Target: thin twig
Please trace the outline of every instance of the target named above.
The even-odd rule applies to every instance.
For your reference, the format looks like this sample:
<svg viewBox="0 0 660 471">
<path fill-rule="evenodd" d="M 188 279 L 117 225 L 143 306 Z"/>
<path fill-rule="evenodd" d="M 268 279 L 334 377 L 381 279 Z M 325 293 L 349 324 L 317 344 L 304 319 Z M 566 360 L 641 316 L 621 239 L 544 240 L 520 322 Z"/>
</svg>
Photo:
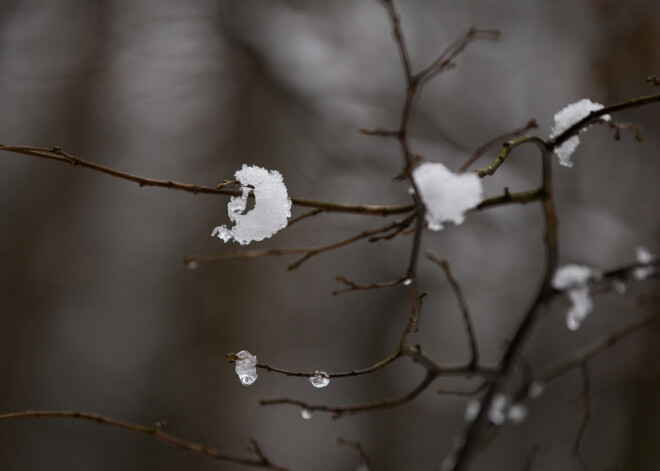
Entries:
<svg viewBox="0 0 660 471">
<path fill-rule="evenodd" d="M 350 280 L 343 276 L 337 276 L 335 280 L 348 286 L 348 288 L 333 291 L 332 295 L 337 295 L 348 292 L 361 290 L 365 291 L 375 289 L 380 289 L 393 287 L 406 282 L 408 280 L 405 276 L 397 279 L 385 282 L 375 283 L 367 285 L 360 285 Z"/>
<path fill-rule="evenodd" d="M 263 406 L 283 404 L 288 404 L 297 406 L 310 411 L 319 411 L 332 413 L 333 419 L 369 411 L 381 410 L 395 407 L 411 401 L 428 388 L 437 375 L 428 371 L 423 380 L 412 390 L 402 395 L 396 397 L 378 401 L 346 406 L 332 406 L 320 404 L 315 404 L 289 398 L 285 398 L 266 400 L 262 400 L 258 403 Z"/>
<path fill-rule="evenodd" d="M 478 205 L 469 211 L 478 211 L 494 207 L 497 207 L 512 204 L 526 204 L 528 203 L 542 200 L 544 196 L 543 187 L 528 191 L 516 193 L 511 193 L 508 187 L 504 187 L 504 194 L 501 196 L 489 198 L 484 200 Z"/>
<path fill-rule="evenodd" d="M 660 320 L 660 310 L 649 315 L 643 316 L 619 327 L 611 332 L 597 339 L 585 346 L 546 366 L 538 371 L 534 375 L 534 381 L 539 381 L 545 383 L 550 381 L 576 368 L 580 367 L 590 360 L 617 344 L 631 335 L 645 328 L 651 324 Z"/>
<path fill-rule="evenodd" d="M 289 227 L 298 222 L 307 218 L 315 216 L 325 211 L 322 209 L 314 209 L 310 211 L 305 213 L 304 213 L 299 216 L 292 219 L 288 221 L 287 227 Z"/>
<path fill-rule="evenodd" d="M 223 183 L 215 187 L 183 183 L 167 180 L 161 180 L 142 177 L 103 166 L 74 156 L 57 147 L 49 148 L 44 148 L 25 146 L 14 146 L 0 145 L 0 151 L 4 151 L 43 158 L 93 170 L 118 178 L 134 182 L 141 187 L 145 186 L 165 188 L 187 192 L 194 194 L 207 194 L 239 196 L 243 193 L 239 190 L 226 189 L 225 186 L 233 182 Z M 360 205 L 344 204 L 293 197 L 290 199 L 294 205 L 319 209 L 328 212 L 383 216 L 406 213 L 415 209 L 413 205 Z"/>
<path fill-rule="evenodd" d="M 583 386 L 583 391 L 582 395 L 584 411 L 584 416 L 581 424 L 579 433 L 573 450 L 585 471 L 589 471 L 590 467 L 583 453 L 583 443 L 591 417 L 591 383 L 586 363 L 584 363 L 581 368 L 582 372 Z"/>
<path fill-rule="evenodd" d="M 197 256 L 191 256 L 184 258 L 184 263 L 188 265 L 204 263 L 237 259 L 244 259 L 261 258 L 276 255 L 288 255 L 303 254 L 303 257 L 289 266 L 287 270 L 293 270 L 299 267 L 303 263 L 313 256 L 348 245 L 352 243 L 379 233 L 387 232 L 401 224 L 401 221 L 394 221 L 392 223 L 369 230 L 367 230 L 343 240 L 322 246 L 297 248 L 280 248 L 264 249 L 242 250 L 231 252 L 216 254 L 209 254 Z"/>
<path fill-rule="evenodd" d="M 538 128 L 538 124 L 535 119 L 531 119 L 525 126 L 497 137 L 487 142 L 478 148 L 464 164 L 459 168 L 458 173 L 463 173 L 482 155 L 488 150 L 494 146 L 504 141 L 514 138 L 531 129 Z"/>
<path fill-rule="evenodd" d="M 442 71 L 454 67 L 453 59 L 465 49 L 470 42 L 481 39 L 498 39 L 502 35 L 501 31 L 494 29 L 489 30 L 485 29 L 480 29 L 474 26 L 469 28 L 450 45 L 443 52 L 434 62 L 425 69 L 418 73 L 415 77 L 420 82 L 427 81 Z"/>
<path fill-rule="evenodd" d="M 498 168 L 502 165 L 512 149 L 521 145 L 532 142 L 538 146 L 545 147 L 545 142 L 537 136 L 528 135 L 524 135 L 517 138 L 507 141 L 502 144 L 498 153 L 492 162 L 484 168 L 472 171 L 480 178 L 493 175 Z"/>
<path fill-rule="evenodd" d="M 135 424 L 88 412 L 52 410 L 30 410 L 22 412 L 15 412 L 0 415 L 0 420 L 9 420 L 23 418 L 53 418 L 89 421 L 132 432 L 150 436 L 155 439 L 186 453 L 204 456 L 213 460 L 226 461 L 248 466 L 276 471 L 290 471 L 289 469 L 273 464 L 261 451 L 256 442 L 251 440 L 258 454 L 258 459 L 223 452 L 207 445 L 195 443 L 164 432 L 161 424 L 150 426 Z"/>
<path fill-rule="evenodd" d="M 328 378 L 338 378 L 359 376 L 371 373 L 381 369 L 393 362 L 402 356 L 401 352 L 397 349 L 384 359 L 366 368 L 358 370 L 353 370 L 345 372 L 331 373 L 326 373 Z M 314 376 L 316 372 L 297 372 L 275 367 L 266 364 L 258 363 L 255 366 L 266 371 L 282 374 L 291 377 L 306 377 L 308 378 Z M 231 362 L 234 362 L 237 358 L 235 353 L 228 353 L 224 357 Z"/>
<path fill-rule="evenodd" d="M 353 441 L 346 439 L 342 437 L 336 437 L 335 440 L 338 445 L 345 446 L 354 450 L 355 450 L 358 455 L 366 468 L 367 471 L 371 470 L 372 466 L 371 459 L 362 446 L 359 441 Z"/>
<path fill-rule="evenodd" d="M 462 313 L 471 349 L 471 356 L 470 365 L 475 366 L 478 364 L 479 356 L 479 351 L 475 332 L 468 305 L 461 288 L 451 271 L 448 261 L 444 259 L 440 259 L 431 252 L 427 252 L 426 257 L 440 266 L 443 270 L 455 294 Z"/>
</svg>

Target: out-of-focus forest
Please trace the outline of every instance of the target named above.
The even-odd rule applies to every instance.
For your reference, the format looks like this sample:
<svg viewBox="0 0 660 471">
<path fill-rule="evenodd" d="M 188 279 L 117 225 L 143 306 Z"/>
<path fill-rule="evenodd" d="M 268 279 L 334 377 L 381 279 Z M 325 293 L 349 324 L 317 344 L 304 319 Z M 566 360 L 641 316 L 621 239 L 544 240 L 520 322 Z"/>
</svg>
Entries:
<svg viewBox="0 0 660 471">
<path fill-rule="evenodd" d="M 187 256 L 239 249 L 210 236 L 213 227 L 227 223 L 227 197 L 146 188 L 85 169 L 4 152 L 0 154 L 0 413 L 33 409 L 79 409 L 145 425 L 164 420 L 170 433 L 240 454 L 254 435 L 270 459 L 291 468 L 325 471 L 355 468 L 360 462 L 353 450 L 335 445 L 337 435 L 360 442 L 378 469 L 437 469 L 466 425 L 463 414 L 468 398 L 437 395 L 437 388 L 469 388 L 474 382 L 442 378 L 415 400 L 398 408 L 334 420 L 319 411 L 308 421 L 291 405 L 258 407 L 259 398 L 291 397 L 334 405 L 381 399 L 408 391 L 425 375 L 422 369 L 406 360 L 364 377 L 333 380 L 329 387 L 317 391 L 305 380 L 260 371 L 256 384 L 242 387 L 224 354 L 247 349 L 263 363 L 293 370 L 347 371 L 371 365 L 391 353 L 408 318 L 410 301 L 404 287 L 334 295 L 337 274 L 367 284 L 404 276 L 408 261 L 410 236 L 371 244 L 364 242 L 314 257 L 293 272 L 285 268 L 296 259 L 286 256 L 202 264 L 192 271 L 182 261 Z M 408 204 L 408 185 L 394 179 L 402 170 L 401 152 L 395 141 L 361 135 L 359 128 L 397 127 L 406 91 L 403 72 L 386 12 L 377 0 L 341 1 L 43 1 L 7 0 L 0 2 L 0 143 L 62 148 L 81 158 L 140 176 L 213 186 L 229 178 L 245 163 L 281 171 L 290 195 L 345 203 Z M 660 73 L 660 4 L 655 0 L 466 1 L 397 1 L 414 68 L 424 68 L 467 27 L 499 28 L 503 38 L 473 44 L 456 59 L 457 67 L 440 75 L 423 90 L 410 139 L 414 150 L 426 160 L 457 168 L 483 143 L 537 118 L 539 135 L 547 138 L 555 112 L 584 97 L 606 105 L 658 91 L 644 77 Z M 660 254 L 660 159 L 660 113 L 657 105 L 618 113 L 617 120 L 644 124 L 644 144 L 624 130 L 618 143 L 607 126 L 596 126 L 583 136 L 571 169 L 555 168 L 556 200 L 560 223 L 560 264 L 575 262 L 602 269 L 633 262 L 638 244 Z M 543 262 L 543 219 L 537 204 L 503 207 L 469 215 L 464 224 L 424 234 L 423 247 L 449 260 L 469 302 L 484 363 L 497 363 L 538 284 Z M 656 323 L 590 361 L 592 416 L 583 445 L 593 469 L 652 469 L 660 460 L 660 331 Z M 246 468 L 177 452 L 153 439 L 81 421 L 35 419 L 0 422 L 0 469 L 5 470 L 201 470 Z M 578 369 L 547 385 L 544 395 L 530 403 L 526 422 L 506 425 L 476 458 L 471 469 L 522 469 L 535 446 L 534 470 L 582 470 L 573 452 L 583 415 L 581 374 Z M 611 292 L 594 297 L 595 309 L 576 333 L 565 328 L 566 299 L 555 300 L 524 351 L 525 362 L 540 367 L 599 337 L 632 317 L 658 308 L 656 301 L 638 308 L 637 297 L 658 287 L 650 281 L 630 285 L 624 296 Z M 413 340 L 441 362 L 462 363 L 470 357 L 457 301 L 440 268 L 423 259 L 418 279 L 425 296 L 420 331 Z M 332 214 L 309 218 L 250 248 L 322 245 L 383 223 L 380 217 Z M 535 149 L 521 148 L 485 184 L 487 197 L 537 187 L 541 167 Z"/>
</svg>

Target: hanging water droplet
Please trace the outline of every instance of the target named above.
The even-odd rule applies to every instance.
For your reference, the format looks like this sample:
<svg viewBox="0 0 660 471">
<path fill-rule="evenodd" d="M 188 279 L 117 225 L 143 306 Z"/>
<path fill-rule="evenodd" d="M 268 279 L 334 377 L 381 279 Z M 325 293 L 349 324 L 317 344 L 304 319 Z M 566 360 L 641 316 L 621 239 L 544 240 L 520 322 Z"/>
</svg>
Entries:
<svg viewBox="0 0 660 471">
<path fill-rule="evenodd" d="M 568 329 L 572 331 L 576 331 L 579 327 L 580 323 L 576 317 L 576 316 L 568 314 L 567 319 L 567 321 L 566 319 Z"/>
<path fill-rule="evenodd" d="M 613 282 L 612 286 L 613 286 L 614 291 L 621 295 L 625 294 L 627 288 L 625 284 L 621 281 L 618 281 L 618 280 Z"/>
<path fill-rule="evenodd" d="M 188 269 L 193 270 L 199 267 L 199 263 L 195 260 L 190 260 L 186 265 Z"/>
<path fill-rule="evenodd" d="M 308 420 L 312 418 L 313 412 L 308 409 L 304 408 L 302 409 L 301 410 L 301 415 L 303 419 Z"/>
<path fill-rule="evenodd" d="M 408 286 L 412 283 L 412 280 L 409 278 L 407 278 L 403 280 L 403 285 Z"/>
<path fill-rule="evenodd" d="M 240 380 L 243 385 L 248 386 L 252 384 L 256 381 L 258 375 L 254 372 L 248 372 L 244 373 L 239 373 L 238 375 Z"/>
<path fill-rule="evenodd" d="M 544 391 L 545 387 L 544 383 L 539 381 L 535 381 L 530 384 L 529 388 L 528 393 L 531 398 L 535 399 L 541 396 Z"/>
<path fill-rule="evenodd" d="M 524 405 L 520 404 L 514 404 L 508 409 L 507 413 L 507 417 L 512 423 L 517 424 L 523 423 L 527 416 L 527 409 Z"/>
<path fill-rule="evenodd" d="M 471 399 L 467 404 L 464 414 L 464 420 L 470 422 L 474 421 L 480 411 L 481 405 L 479 401 L 475 399 Z"/>
<path fill-rule="evenodd" d="M 322 388 L 327 386 L 330 382 L 329 376 L 326 372 L 320 371 L 315 371 L 314 375 L 309 378 L 310 383 L 317 388 Z"/>
<path fill-rule="evenodd" d="M 248 386 L 254 383 L 258 376 L 256 370 L 256 364 L 257 360 L 256 356 L 252 355 L 247 351 L 243 350 L 236 354 L 235 371 L 243 385 Z"/>
<path fill-rule="evenodd" d="M 408 194 L 412 195 L 416 192 L 415 191 L 413 187 L 409 187 L 408 192 Z"/>
</svg>

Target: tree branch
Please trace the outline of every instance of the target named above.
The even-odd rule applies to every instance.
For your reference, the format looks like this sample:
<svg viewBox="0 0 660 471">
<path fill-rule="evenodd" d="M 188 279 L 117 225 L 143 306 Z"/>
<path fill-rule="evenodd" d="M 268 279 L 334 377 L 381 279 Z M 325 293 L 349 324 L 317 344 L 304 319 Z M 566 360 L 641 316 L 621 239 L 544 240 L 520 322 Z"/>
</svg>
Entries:
<svg viewBox="0 0 660 471">
<path fill-rule="evenodd" d="M 223 452 L 203 444 L 191 442 L 162 431 L 162 424 L 158 423 L 152 426 L 139 425 L 88 412 L 51 410 L 29 410 L 22 412 L 15 412 L 0 415 L 0 420 L 10 420 L 24 418 L 49 418 L 70 419 L 88 421 L 152 437 L 157 440 L 175 448 L 184 453 L 200 455 L 214 460 L 231 462 L 247 466 L 277 471 L 290 471 L 289 469 L 274 464 L 262 453 L 255 440 L 250 440 L 257 451 L 258 459 Z"/>
<path fill-rule="evenodd" d="M 238 190 L 225 189 L 226 185 L 233 182 L 223 183 L 215 187 L 183 183 L 167 180 L 161 180 L 142 177 L 103 166 L 74 156 L 57 147 L 49 148 L 44 148 L 25 146 L 9 146 L 0 144 L 0 151 L 10 152 L 47 159 L 93 170 L 118 178 L 134 182 L 140 186 L 159 187 L 182 191 L 194 194 L 209 194 L 235 196 L 239 196 L 243 193 Z M 325 212 L 346 213 L 383 216 L 406 213 L 415 210 L 414 205 L 360 205 L 344 204 L 293 197 L 290 199 L 294 205 L 319 209 Z M 255 197 L 251 193 L 249 197 Z"/>
</svg>

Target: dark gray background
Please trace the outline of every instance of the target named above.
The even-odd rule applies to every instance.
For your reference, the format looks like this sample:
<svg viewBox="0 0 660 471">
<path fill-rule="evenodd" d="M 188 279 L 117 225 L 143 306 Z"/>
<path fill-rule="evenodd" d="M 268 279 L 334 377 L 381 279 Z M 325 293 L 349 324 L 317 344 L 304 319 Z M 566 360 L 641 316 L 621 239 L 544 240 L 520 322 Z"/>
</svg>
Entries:
<svg viewBox="0 0 660 471">
<path fill-rule="evenodd" d="M 462 417 L 467 398 L 436 396 L 437 387 L 469 387 L 472 383 L 440 380 L 417 400 L 400 408 L 333 421 L 319 412 L 307 422 L 293 406 L 258 408 L 257 399 L 286 396 L 334 404 L 374 400 L 402 393 L 422 379 L 423 371 L 404 360 L 372 376 L 333 381 L 327 389 L 315 390 L 305 381 L 262 372 L 254 386 L 243 388 L 223 355 L 246 348 L 265 363 L 295 370 L 341 371 L 365 367 L 386 356 L 395 346 L 409 313 L 408 295 L 403 288 L 333 297 L 338 273 L 363 284 L 394 279 L 406 270 L 410 239 L 356 245 L 316 257 L 294 272 L 287 272 L 288 257 L 209 264 L 191 272 L 181 263 L 185 255 L 230 251 L 240 247 L 209 237 L 214 226 L 227 223 L 226 198 L 146 188 L 90 171 L 3 152 L 0 163 L 0 413 L 30 409 L 77 409 L 144 424 L 166 419 L 170 433 L 240 453 L 254 434 L 272 460 L 299 470 L 355 469 L 355 453 L 334 444 L 335 435 L 361 441 L 379 469 L 436 470 L 464 425 Z M 385 11 L 376 1 L 19 1 L 0 2 L 0 143 L 60 147 L 78 156 L 137 175 L 215 186 L 246 163 L 281 171 L 291 195 L 350 203 L 407 204 L 406 186 L 391 179 L 402 170 L 397 143 L 358 135 L 358 128 L 397 127 L 404 94 L 403 75 Z M 440 76 L 424 90 L 413 129 L 413 148 L 427 159 L 456 168 L 483 142 L 537 118 L 546 137 L 556 111 L 584 97 L 607 104 L 658 91 L 643 80 L 660 72 L 660 9 L 657 1 L 484 1 L 398 1 L 415 69 L 428 65 L 467 25 L 502 29 L 502 41 L 473 43 L 457 61 L 459 67 Z M 561 260 L 606 268 L 633 261 L 635 246 L 643 244 L 659 254 L 659 105 L 617 114 L 616 118 L 644 123 L 646 142 L 639 145 L 628 132 L 616 143 L 610 130 L 601 126 L 584 135 L 572 169 L 556 168 Z M 468 298 L 485 362 L 497 362 L 537 284 L 542 264 L 542 219 L 538 204 L 472 214 L 463 225 L 424 235 L 424 248 L 450 260 Z M 649 469 L 660 460 L 658 326 L 625 342 L 591 362 L 593 417 L 584 446 L 594 469 Z M 44 419 L 0 422 L 0 470 L 239 469 L 234 465 L 181 454 L 149 438 L 81 422 Z M 521 469 L 534 444 L 541 444 L 534 470 L 581 469 L 572 452 L 582 418 L 580 373 L 576 371 L 549 385 L 523 425 L 506 424 L 473 469 Z M 595 299 L 595 311 L 575 334 L 564 327 L 565 302 L 556 302 L 524 352 L 531 365 L 543 366 L 646 310 L 634 308 L 635 296 L 654 287 L 649 282 Z M 428 292 L 417 342 L 441 362 L 465 362 L 469 353 L 455 300 L 438 268 L 423 260 L 420 267 L 421 287 Z M 323 245 L 384 222 L 379 218 L 328 214 L 307 220 L 253 247 Z M 488 196 L 536 187 L 540 170 L 536 149 L 518 149 L 485 187 Z"/>
</svg>

